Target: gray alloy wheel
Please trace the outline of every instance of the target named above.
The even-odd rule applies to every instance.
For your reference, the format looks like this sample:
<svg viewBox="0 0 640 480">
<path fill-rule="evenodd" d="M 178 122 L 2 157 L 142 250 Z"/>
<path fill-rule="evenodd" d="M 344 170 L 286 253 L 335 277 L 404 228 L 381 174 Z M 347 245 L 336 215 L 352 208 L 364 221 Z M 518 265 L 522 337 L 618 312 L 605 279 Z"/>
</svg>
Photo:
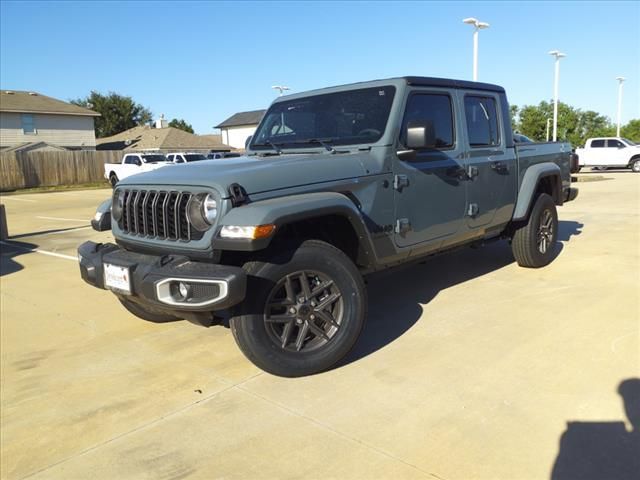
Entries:
<svg viewBox="0 0 640 480">
<path fill-rule="evenodd" d="M 341 292 L 334 282 L 322 273 L 314 271 L 299 271 L 285 276 L 276 284 L 268 298 L 265 308 L 264 320 L 267 331 L 271 338 L 285 350 L 300 352 L 312 351 L 322 347 L 334 337 L 340 327 L 344 313 L 344 300 Z"/>
<path fill-rule="evenodd" d="M 537 237 L 537 247 L 539 252 L 544 255 L 547 252 L 548 248 L 552 246 L 552 241 L 554 237 L 554 219 L 551 210 L 545 209 L 541 215 Z"/>
<path fill-rule="evenodd" d="M 555 204 L 551 196 L 545 193 L 540 193 L 536 199 L 527 220 L 517 225 L 512 237 L 512 248 L 515 259 L 520 266 L 531 268 L 539 268 L 548 264 L 553 260 L 558 231 L 558 220 Z"/>
<path fill-rule="evenodd" d="M 640 159 L 638 159 L 633 162 L 631 167 L 632 171 L 636 173 L 640 173 Z"/>
<path fill-rule="evenodd" d="M 247 358 L 260 368 L 275 375 L 296 377 L 318 373 L 329 369 L 345 357 L 357 341 L 364 324 L 367 304 L 364 281 L 357 267 L 346 254 L 333 246 L 318 240 L 305 240 L 299 246 L 281 247 L 272 256 L 267 253 L 261 259 L 246 263 L 243 267 L 247 274 L 247 295 L 244 301 L 233 309 L 230 324 L 231 330 L 238 345 Z"/>
</svg>

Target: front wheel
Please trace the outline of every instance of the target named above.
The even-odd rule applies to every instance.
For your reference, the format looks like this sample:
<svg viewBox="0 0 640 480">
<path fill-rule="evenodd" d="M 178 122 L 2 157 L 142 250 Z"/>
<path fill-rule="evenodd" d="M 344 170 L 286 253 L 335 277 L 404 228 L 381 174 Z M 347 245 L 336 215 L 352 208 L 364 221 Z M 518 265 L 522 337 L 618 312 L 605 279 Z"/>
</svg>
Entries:
<svg viewBox="0 0 640 480">
<path fill-rule="evenodd" d="M 554 201 L 549 195 L 543 193 L 538 196 L 534 204 L 526 224 L 520 226 L 515 231 L 512 240 L 512 248 L 513 254 L 518 264 L 523 267 L 538 268 L 549 264 L 552 260 L 557 239 L 558 225 L 557 213 Z"/>
<path fill-rule="evenodd" d="M 366 292 L 363 280 L 356 266 L 343 252 L 324 242 L 311 240 L 303 243 L 297 249 L 286 252 L 264 261 L 247 263 L 244 267 L 248 275 L 247 291 L 250 296 L 234 312 L 230 324 L 236 342 L 248 359 L 261 369 L 279 376 L 295 377 L 313 374 L 329 369 L 347 355 L 357 340 L 363 327 L 366 313 Z"/>
</svg>

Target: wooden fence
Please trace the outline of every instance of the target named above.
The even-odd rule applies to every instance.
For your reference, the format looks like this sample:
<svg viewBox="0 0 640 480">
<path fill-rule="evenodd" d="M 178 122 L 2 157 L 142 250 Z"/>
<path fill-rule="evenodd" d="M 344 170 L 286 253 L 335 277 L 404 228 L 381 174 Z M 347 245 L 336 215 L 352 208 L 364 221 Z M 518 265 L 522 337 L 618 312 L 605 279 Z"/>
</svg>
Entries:
<svg viewBox="0 0 640 480">
<path fill-rule="evenodd" d="M 9 191 L 19 189 L 45 186 L 74 185 L 104 181 L 104 163 L 119 163 L 124 152 L 120 151 L 45 151 L 43 152 L 9 153 L 0 153 L 0 191 Z"/>
</svg>

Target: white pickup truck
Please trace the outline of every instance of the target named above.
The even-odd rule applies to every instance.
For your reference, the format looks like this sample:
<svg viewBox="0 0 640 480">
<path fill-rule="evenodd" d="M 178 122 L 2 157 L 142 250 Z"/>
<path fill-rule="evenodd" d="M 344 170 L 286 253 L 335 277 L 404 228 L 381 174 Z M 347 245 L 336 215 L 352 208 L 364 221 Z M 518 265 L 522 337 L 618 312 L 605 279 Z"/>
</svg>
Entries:
<svg viewBox="0 0 640 480">
<path fill-rule="evenodd" d="M 105 163 L 105 178 L 109 180 L 110 184 L 114 187 L 121 180 L 129 176 L 154 170 L 172 164 L 163 154 L 155 153 L 127 153 L 122 159 L 121 163 Z"/>
<path fill-rule="evenodd" d="M 586 141 L 584 148 L 578 148 L 575 153 L 579 156 L 579 163 L 580 167 L 593 167 L 602 169 L 611 168 L 631 168 L 633 172 L 640 173 L 640 146 L 629 140 L 621 137 L 602 137 L 598 138 L 591 138 Z"/>
</svg>

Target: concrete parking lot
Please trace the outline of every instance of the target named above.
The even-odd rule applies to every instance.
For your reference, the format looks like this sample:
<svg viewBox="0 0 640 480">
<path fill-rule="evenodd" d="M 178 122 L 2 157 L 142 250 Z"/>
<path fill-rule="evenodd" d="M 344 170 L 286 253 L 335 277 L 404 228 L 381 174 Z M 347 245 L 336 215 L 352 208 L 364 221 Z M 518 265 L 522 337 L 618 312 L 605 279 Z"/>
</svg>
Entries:
<svg viewBox="0 0 640 480">
<path fill-rule="evenodd" d="M 75 249 L 83 240 L 108 241 L 111 235 L 87 227 L 96 205 L 111 194 L 108 189 L 4 196 L 11 239 L 1 245 L 1 478 L 6 479 L 40 478 L 55 479 L 309 478 L 550 479 L 558 457 L 554 478 L 573 478 L 584 466 L 580 445 L 595 445 L 602 457 L 589 457 L 607 472 L 633 473 L 633 455 L 623 456 L 617 446 L 631 430 L 618 389 L 622 381 L 640 377 L 640 174 L 606 172 L 607 180 L 581 183 L 579 199 L 559 209 L 560 243 L 555 261 L 539 271 L 517 267 L 505 241 L 475 250 L 467 249 L 369 279 L 369 320 L 362 339 L 345 364 L 321 375 L 285 380 L 259 371 L 242 356 L 225 326 L 205 328 L 186 322 L 153 325 L 126 313 L 113 295 L 82 283 L 75 260 Z M 618 453 L 613 467 L 607 449 Z"/>
</svg>

